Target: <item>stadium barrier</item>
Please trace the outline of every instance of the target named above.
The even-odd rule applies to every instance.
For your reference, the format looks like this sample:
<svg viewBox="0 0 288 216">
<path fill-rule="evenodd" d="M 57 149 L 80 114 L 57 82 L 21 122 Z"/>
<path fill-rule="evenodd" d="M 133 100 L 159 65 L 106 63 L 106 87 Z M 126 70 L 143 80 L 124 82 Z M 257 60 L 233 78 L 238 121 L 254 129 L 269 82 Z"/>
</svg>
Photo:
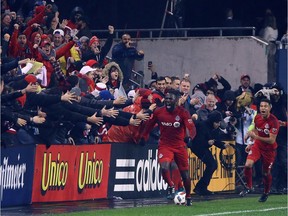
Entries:
<svg viewBox="0 0 288 216">
<path fill-rule="evenodd" d="M 213 145 L 210 149 L 213 155 L 217 162 L 217 170 L 213 174 L 211 181 L 208 187 L 209 190 L 215 192 L 235 190 L 235 156 L 236 156 L 235 152 L 235 148 L 230 147 L 221 152 L 221 150 Z M 201 160 L 188 149 L 189 161 L 189 171 L 192 185 L 192 189 L 191 194 L 193 194 L 194 187 L 202 176 L 205 169 L 205 164 L 202 163 Z M 224 142 L 235 146 L 235 141 L 226 141 Z M 226 167 L 223 164 L 225 162 L 231 167 Z M 221 155 L 222 153 L 222 159 Z"/>
<path fill-rule="evenodd" d="M 0 172 L 1 176 L 0 182 L 1 192 L 1 207 L 23 205 L 40 202 L 52 202 L 85 200 L 120 197 L 124 199 L 133 198 L 166 197 L 167 183 L 163 180 L 157 158 L 157 145 L 152 145 L 140 146 L 122 143 L 116 143 L 114 144 L 80 145 L 76 146 L 70 145 L 52 145 L 47 149 L 45 145 L 27 146 L 14 146 L 2 148 Z M 225 170 L 222 166 L 218 166 L 218 168 L 215 172 L 209 188 L 213 191 L 234 190 L 235 177 L 234 172 Z M 190 158 L 190 174 L 193 185 L 197 181 L 203 172 L 203 166 L 197 158 L 188 150 Z M 219 158 L 219 149 L 212 147 L 212 151 L 214 156 Z"/>
</svg>

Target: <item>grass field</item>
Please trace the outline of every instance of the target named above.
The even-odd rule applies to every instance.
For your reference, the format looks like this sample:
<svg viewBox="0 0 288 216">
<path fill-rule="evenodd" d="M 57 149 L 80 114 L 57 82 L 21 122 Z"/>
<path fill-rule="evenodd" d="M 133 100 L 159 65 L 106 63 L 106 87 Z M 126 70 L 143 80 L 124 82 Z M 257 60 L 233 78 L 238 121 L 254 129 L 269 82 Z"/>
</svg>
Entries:
<svg viewBox="0 0 288 216">
<path fill-rule="evenodd" d="M 190 215 L 201 216 L 234 215 L 241 216 L 239 215 L 260 216 L 287 216 L 287 195 L 270 195 L 266 203 L 258 203 L 258 196 L 243 198 L 224 199 L 218 200 L 208 201 L 194 202 L 192 206 L 178 206 L 172 203 L 168 205 L 163 205 L 147 207 L 128 208 L 116 209 L 101 210 L 69 213 L 59 215 L 66 216 L 64 215 L 75 216 L 81 215 L 90 216 L 109 216 L 155 216 L 180 216 L 184 215 L 186 216 Z"/>
</svg>

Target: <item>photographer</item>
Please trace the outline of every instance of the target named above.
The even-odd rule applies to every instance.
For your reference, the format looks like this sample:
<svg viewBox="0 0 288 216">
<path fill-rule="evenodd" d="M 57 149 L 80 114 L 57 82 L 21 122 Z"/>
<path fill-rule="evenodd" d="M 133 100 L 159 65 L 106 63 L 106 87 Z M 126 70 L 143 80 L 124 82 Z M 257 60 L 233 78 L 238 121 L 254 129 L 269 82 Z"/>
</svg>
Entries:
<svg viewBox="0 0 288 216">
<path fill-rule="evenodd" d="M 137 50 L 135 46 L 133 46 L 130 35 L 129 34 L 126 34 L 122 35 L 122 40 L 112 48 L 112 57 L 113 61 L 114 61 L 120 65 L 121 70 L 122 70 L 124 75 L 123 86 L 127 92 L 127 90 L 129 90 L 131 84 L 130 83 L 129 79 L 131 78 L 131 74 L 134 64 L 135 60 L 139 61 L 143 59 L 144 57 L 144 51 L 142 50 Z"/>
</svg>

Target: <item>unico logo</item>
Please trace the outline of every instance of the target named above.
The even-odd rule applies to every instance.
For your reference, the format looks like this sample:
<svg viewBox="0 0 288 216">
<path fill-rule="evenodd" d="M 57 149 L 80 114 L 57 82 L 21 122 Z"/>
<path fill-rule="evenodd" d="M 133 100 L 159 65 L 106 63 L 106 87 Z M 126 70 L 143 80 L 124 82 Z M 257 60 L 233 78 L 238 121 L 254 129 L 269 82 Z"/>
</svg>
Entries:
<svg viewBox="0 0 288 216">
<path fill-rule="evenodd" d="M 60 153 L 57 154 L 57 159 L 56 161 L 52 161 L 51 157 L 52 157 L 50 152 L 47 161 L 47 153 L 44 153 L 43 162 L 43 166 L 42 177 L 41 186 L 42 192 L 46 193 L 49 187 L 55 187 L 63 189 L 65 187 L 67 179 L 68 173 L 68 162 L 60 161 Z"/>
<path fill-rule="evenodd" d="M 156 150 L 156 153 L 154 158 L 154 160 L 152 156 L 153 154 L 152 150 L 148 150 L 148 159 L 146 160 L 140 160 L 137 165 L 136 174 L 136 185 L 137 191 L 145 191 L 143 192 L 149 191 L 162 190 L 166 190 L 168 185 L 165 182 L 161 174 L 160 166 L 158 162 L 157 157 L 158 150 Z"/>
<path fill-rule="evenodd" d="M 85 153 L 81 152 L 79 168 L 78 179 L 78 187 L 81 191 L 82 190 L 86 187 L 91 187 L 91 186 L 95 187 L 101 183 L 102 182 L 103 174 L 103 162 L 100 158 L 100 160 L 96 159 L 96 152 L 93 153 L 93 157 L 89 160 L 89 153 L 83 154 Z"/>
</svg>

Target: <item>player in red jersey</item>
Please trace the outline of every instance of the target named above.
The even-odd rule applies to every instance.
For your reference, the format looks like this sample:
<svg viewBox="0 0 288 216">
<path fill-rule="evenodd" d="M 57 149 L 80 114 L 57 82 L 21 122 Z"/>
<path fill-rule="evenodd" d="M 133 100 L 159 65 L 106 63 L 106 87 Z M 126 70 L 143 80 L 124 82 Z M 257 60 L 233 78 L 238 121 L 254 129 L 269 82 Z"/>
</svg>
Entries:
<svg viewBox="0 0 288 216">
<path fill-rule="evenodd" d="M 255 162 L 261 158 L 262 160 L 263 178 L 264 188 L 264 192 L 258 201 L 260 202 L 264 202 L 267 200 L 269 192 L 271 187 L 272 181 L 271 169 L 276 155 L 276 151 L 277 147 L 276 139 L 279 129 L 279 121 L 274 115 L 270 113 L 272 106 L 270 100 L 266 99 L 261 99 L 260 106 L 260 113 L 255 116 L 254 122 L 255 126 L 254 130 L 248 131 L 246 135 L 247 139 L 249 137 L 254 140 L 254 144 L 246 146 L 246 151 L 248 154 L 245 165 L 244 173 L 246 180 L 246 189 L 241 192 L 239 196 L 244 196 L 252 191 L 252 168 Z"/>
<path fill-rule="evenodd" d="M 160 130 L 160 136 L 158 148 L 158 160 L 160 165 L 162 169 L 162 175 L 164 179 L 168 184 L 168 193 L 173 194 L 175 192 L 174 184 L 171 177 L 169 166 L 174 159 L 179 168 L 184 185 L 186 193 L 186 198 L 188 206 L 192 205 L 190 192 L 191 190 L 191 182 L 188 171 L 189 167 L 188 160 L 187 143 L 192 141 L 196 134 L 196 129 L 194 124 L 189 113 L 183 107 L 177 106 L 180 94 L 178 90 L 170 89 L 165 96 L 164 103 L 166 105 L 154 111 L 152 119 L 150 119 L 148 123 L 140 141 L 140 144 L 144 144 L 148 137 L 149 133 L 152 129 L 155 124 L 158 123 Z"/>
</svg>

